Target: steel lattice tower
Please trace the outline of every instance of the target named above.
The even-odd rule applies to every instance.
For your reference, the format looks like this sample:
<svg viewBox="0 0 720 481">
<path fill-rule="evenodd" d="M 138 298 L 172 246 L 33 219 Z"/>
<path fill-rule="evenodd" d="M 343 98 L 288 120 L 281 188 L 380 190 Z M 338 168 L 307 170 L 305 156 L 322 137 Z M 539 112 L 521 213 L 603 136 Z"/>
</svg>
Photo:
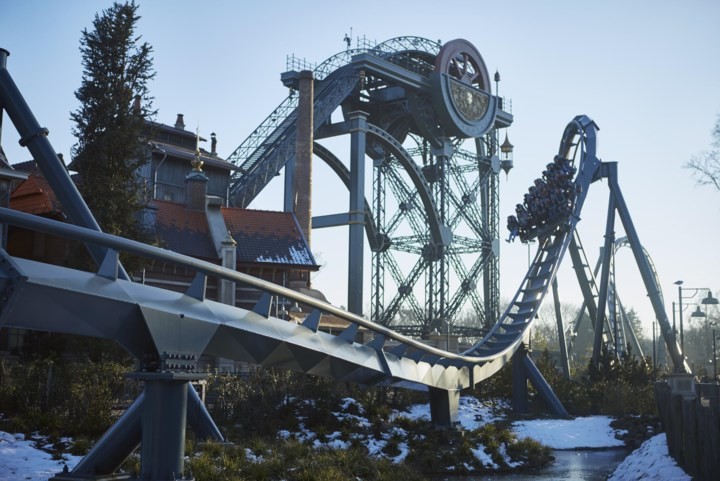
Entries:
<svg viewBox="0 0 720 481">
<path fill-rule="evenodd" d="M 362 225 L 371 253 L 371 319 L 417 337 L 436 331 L 445 332 L 453 325 L 456 334 L 463 334 L 455 322 L 469 300 L 478 323 L 471 330 L 496 322 L 499 313 L 498 236 L 498 174 L 504 166 L 498 155 L 498 129 L 509 127 L 514 117 L 492 89 L 486 67 L 478 50 L 466 40 L 455 40 L 444 44 L 417 37 L 400 37 L 378 44 L 364 44 L 336 55 L 311 70 L 315 81 L 314 106 L 315 140 L 350 135 L 350 167 L 320 142 L 314 142 L 313 154 L 326 162 L 348 187 L 353 204 L 347 213 L 312 218 L 312 228 L 350 225 L 349 284 L 348 305 L 352 312 L 362 314 L 362 239 L 358 248 L 358 225 Z M 289 188 L 296 155 L 294 147 L 298 137 L 298 101 L 291 94 L 228 159 L 241 167 L 231 189 L 232 204 L 245 207 L 270 180 L 285 168 L 286 187 L 286 211 L 293 208 L 287 201 L 297 196 Z M 291 70 L 281 76 L 293 93 L 298 87 L 299 71 Z M 362 212 L 363 176 L 372 177 L 372 198 L 365 197 L 364 217 Z M 340 109 L 344 120 L 334 123 L 332 113 Z M 362 157 L 372 159 L 366 170 Z"/>
</svg>

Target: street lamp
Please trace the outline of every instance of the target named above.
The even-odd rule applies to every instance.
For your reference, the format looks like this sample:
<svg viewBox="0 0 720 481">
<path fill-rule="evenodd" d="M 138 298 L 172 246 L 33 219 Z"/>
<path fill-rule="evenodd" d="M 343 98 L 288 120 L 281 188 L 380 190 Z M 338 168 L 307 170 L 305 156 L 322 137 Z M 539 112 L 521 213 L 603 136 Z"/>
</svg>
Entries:
<svg viewBox="0 0 720 481">
<path fill-rule="evenodd" d="M 711 291 L 707 288 L 683 288 L 683 280 L 678 280 L 673 283 L 678 286 L 678 293 L 679 307 L 678 307 L 680 326 L 681 349 L 685 357 L 683 323 L 683 299 L 692 299 L 702 290 L 708 290 L 708 296 L 700 302 L 705 305 L 714 304 L 718 304 L 718 299 L 713 297 Z M 693 291 L 691 295 L 687 296 L 683 296 L 683 290 L 688 291 Z M 693 316 L 696 317 L 704 317 L 702 316 Z"/>
<path fill-rule="evenodd" d="M 706 313 L 701 310 L 699 304 L 696 308 L 696 309 L 691 315 L 691 317 L 696 318 L 705 318 L 707 317 Z"/>
<path fill-rule="evenodd" d="M 701 304 L 706 305 L 716 305 L 720 302 L 717 298 L 713 297 L 711 292 L 709 289 L 707 295 L 701 302 Z"/>
<path fill-rule="evenodd" d="M 716 382 L 717 378 L 716 353 L 715 327 L 712 331 L 713 337 L 712 341 L 713 363 L 714 374 L 713 381 Z M 712 291 L 708 290 L 708 294 L 700 303 L 706 306 L 711 305 L 718 305 L 719 302 L 717 298 L 713 297 L 711 292 Z M 702 317 L 706 318 L 705 319 L 705 333 L 707 339 L 708 332 L 708 328 L 710 323 L 710 319 L 707 313 L 707 306 L 706 308 L 706 312 L 704 312 Z M 696 312 L 700 310 L 699 305 Z M 707 345 L 709 351 L 709 342 Z"/>
</svg>

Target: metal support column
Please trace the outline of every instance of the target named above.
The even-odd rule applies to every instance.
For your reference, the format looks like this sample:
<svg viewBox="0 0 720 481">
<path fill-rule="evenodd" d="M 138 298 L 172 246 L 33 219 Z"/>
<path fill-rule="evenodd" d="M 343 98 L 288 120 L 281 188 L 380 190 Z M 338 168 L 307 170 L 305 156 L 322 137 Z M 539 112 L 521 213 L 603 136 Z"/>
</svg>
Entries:
<svg viewBox="0 0 720 481">
<path fill-rule="evenodd" d="M 187 411 L 187 422 L 190 426 L 198 440 L 212 440 L 216 442 L 226 442 L 224 437 L 208 412 L 206 407 L 195 389 L 190 385 L 188 390 Z"/>
<path fill-rule="evenodd" d="M 142 392 L 119 419 L 103 435 L 88 454 L 84 456 L 71 472 L 63 472 L 49 479 L 49 481 L 76 481 L 98 479 L 102 479 L 102 476 L 112 476 L 140 444 L 142 433 L 142 421 L 145 393 Z"/>
<path fill-rule="evenodd" d="M 348 311 L 358 315 L 363 315 L 363 265 L 365 218 L 365 195 L 364 191 L 365 181 L 365 157 L 367 122 L 367 112 L 355 111 L 348 114 L 349 130 L 351 139 L 350 166 L 350 177 L 349 226 L 349 253 L 348 276 Z"/>
<path fill-rule="evenodd" d="M 382 244 L 378 242 L 378 248 L 373 250 L 372 254 L 371 277 L 371 314 L 373 322 L 382 323 L 383 316 L 385 311 L 385 291 L 384 287 L 385 283 L 385 252 L 389 247 L 384 235 Z M 385 227 L 385 205 L 386 173 L 387 165 L 390 160 L 387 155 L 382 158 L 374 160 L 374 178 L 373 183 L 375 228 L 378 235 L 384 234 L 383 230 Z"/>
<path fill-rule="evenodd" d="M 596 319 L 594 320 L 595 328 L 593 348 L 592 362 L 594 366 L 598 366 L 602 347 L 602 339 L 605 315 L 608 295 L 609 283 L 610 264 L 614 241 L 615 201 L 611 195 L 608 204 L 608 211 L 605 234 L 605 238 L 602 257 L 603 257 Z"/>
<path fill-rule="evenodd" d="M 553 414 L 563 417 L 569 417 L 568 413 L 554 392 L 530 357 L 528 351 L 523 343 L 512 356 L 512 402 L 513 412 L 517 414 L 523 414 L 529 412 L 528 389 L 528 380 L 530 381 L 540 397 L 547 405 Z"/>
<path fill-rule="evenodd" d="M 529 356 L 524 356 L 522 360 L 524 367 L 525 374 L 530 381 L 540 397 L 547 405 L 553 414 L 563 417 L 570 417 L 569 413 L 565 409 L 561 402 L 543 376 L 537 367 Z"/>
<path fill-rule="evenodd" d="M 295 170 L 296 159 L 294 155 L 285 163 L 284 174 L 284 193 L 283 210 L 286 212 L 293 212 L 295 204 L 294 186 Z"/>
<path fill-rule="evenodd" d="M 426 324 L 432 330 L 443 331 L 443 323 L 448 322 L 446 309 L 446 305 L 449 298 L 449 274 L 446 253 L 446 245 L 427 245 L 427 256 L 428 262 L 426 312 L 427 320 Z M 454 151 L 453 144 L 449 138 L 443 138 L 441 147 L 432 148 L 433 163 L 431 167 L 433 171 L 432 177 L 434 177 L 433 188 L 441 225 L 446 226 L 448 221 L 448 215 L 450 199 L 449 194 L 449 178 L 447 170 Z"/>
<path fill-rule="evenodd" d="M 7 57 L 10 55 L 8 51 L 0 47 L 0 69 L 6 69 Z M 0 107 L 0 146 L 1 148 L 2 132 L 3 110 Z"/>
<path fill-rule="evenodd" d="M 529 412 L 528 389 L 527 381 L 528 379 L 525 368 L 524 359 L 528 357 L 528 353 L 523 343 L 512 356 L 512 392 L 511 401 L 514 414 L 524 414 Z"/>
<path fill-rule="evenodd" d="M 561 359 L 561 365 L 565 378 L 569 380 L 570 378 L 570 370 L 568 356 L 568 350 L 565 336 L 565 332 L 561 312 L 561 307 L 558 289 L 557 278 L 554 278 L 552 285 L 552 292 L 558 332 L 558 336 Z"/>
<path fill-rule="evenodd" d="M 604 176 L 608 178 L 608 185 L 617 205 L 618 214 L 622 223 L 627 236 L 636 262 L 655 313 L 676 372 L 691 373 L 690 369 L 678 345 L 675 333 L 667 317 L 660 293 L 660 289 L 655 282 L 652 269 L 643 251 L 640 241 L 618 183 L 617 163 L 604 163 L 605 169 Z"/>
<path fill-rule="evenodd" d="M 432 423 L 436 426 L 441 427 L 454 427 L 459 423 L 458 418 L 458 413 L 460 390 L 449 390 L 431 387 L 429 389 L 429 399 Z"/>
<path fill-rule="evenodd" d="M 135 376 L 145 381 L 145 398 L 142 417 L 141 474 L 140 478 L 144 481 L 175 481 L 184 479 L 184 457 L 188 388 L 189 380 L 175 377 L 172 373 L 149 373 L 145 375 L 140 373 Z"/>
</svg>

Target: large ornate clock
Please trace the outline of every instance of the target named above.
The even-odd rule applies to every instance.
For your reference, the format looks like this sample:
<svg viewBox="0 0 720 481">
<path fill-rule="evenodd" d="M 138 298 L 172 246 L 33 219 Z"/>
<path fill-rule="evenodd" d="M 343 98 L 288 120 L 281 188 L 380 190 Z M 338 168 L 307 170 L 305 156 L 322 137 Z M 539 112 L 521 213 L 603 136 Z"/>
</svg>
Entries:
<svg viewBox="0 0 720 481">
<path fill-rule="evenodd" d="M 439 121 L 446 134 L 464 138 L 481 136 L 492 127 L 496 111 L 496 98 L 491 95 L 489 75 L 482 57 L 476 48 L 466 40 L 458 39 L 446 43 L 441 49 L 436 57 L 435 70 L 430 76 L 432 84 L 432 103 Z"/>
</svg>

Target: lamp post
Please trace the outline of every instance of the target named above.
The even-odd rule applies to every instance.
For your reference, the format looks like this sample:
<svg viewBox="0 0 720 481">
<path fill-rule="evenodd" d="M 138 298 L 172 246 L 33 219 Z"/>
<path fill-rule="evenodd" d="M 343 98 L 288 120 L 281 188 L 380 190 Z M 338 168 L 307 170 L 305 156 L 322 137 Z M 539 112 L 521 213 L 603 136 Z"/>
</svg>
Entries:
<svg viewBox="0 0 720 481">
<path fill-rule="evenodd" d="M 656 371 L 656 349 L 655 328 L 655 320 L 653 320 L 652 327 L 652 349 L 653 371 L 653 376 Z"/>
<path fill-rule="evenodd" d="M 708 296 L 700 302 L 705 305 L 712 304 L 718 304 L 718 299 L 713 297 L 709 288 L 689 288 L 687 287 L 683 288 L 683 280 L 678 280 L 673 283 L 678 286 L 678 308 L 680 328 L 681 346 L 682 353 L 685 357 L 683 324 L 683 299 L 692 299 L 697 295 L 700 290 L 708 290 Z M 683 290 L 688 291 L 693 291 L 691 295 L 687 296 L 683 296 Z M 674 317 L 674 310 L 673 315 Z"/>
<path fill-rule="evenodd" d="M 699 305 L 697 305 L 696 310 L 691 314 L 690 318 L 701 319 L 707 319 L 706 313 L 701 310 Z M 709 355 L 709 339 L 705 347 L 705 360 Z M 708 328 L 707 321 L 705 321 L 705 337 L 707 340 L 708 332 Z M 702 361 L 702 366 L 706 366 L 706 361 Z"/>
<path fill-rule="evenodd" d="M 713 378 L 713 382 L 717 383 L 717 360 L 716 339 L 716 331 L 714 327 L 713 330 L 713 337 L 712 341 L 713 349 L 713 370 L 714 374 Z"/>
<path fill-rule="evenodd" d="M 707 306 L 706 309 L 706 330 L 708 325 L 712 323 L 713 327 L 712 332 L 712 346 L 713 360 L 712 358 L 714 375 L 713 378 L 713 382 L 717 383 L 717 368 L 716 333 L 715 326 L 717 325 L 717 321 L 711 322 L 710 317 L 707 314 Z M 719 303 L 718 299 L 712 296 L 712 294 L 709 290 L 707 295 L 701 302 L 704 306 L 713 305 L 718 305 Z"/>
</svg>

